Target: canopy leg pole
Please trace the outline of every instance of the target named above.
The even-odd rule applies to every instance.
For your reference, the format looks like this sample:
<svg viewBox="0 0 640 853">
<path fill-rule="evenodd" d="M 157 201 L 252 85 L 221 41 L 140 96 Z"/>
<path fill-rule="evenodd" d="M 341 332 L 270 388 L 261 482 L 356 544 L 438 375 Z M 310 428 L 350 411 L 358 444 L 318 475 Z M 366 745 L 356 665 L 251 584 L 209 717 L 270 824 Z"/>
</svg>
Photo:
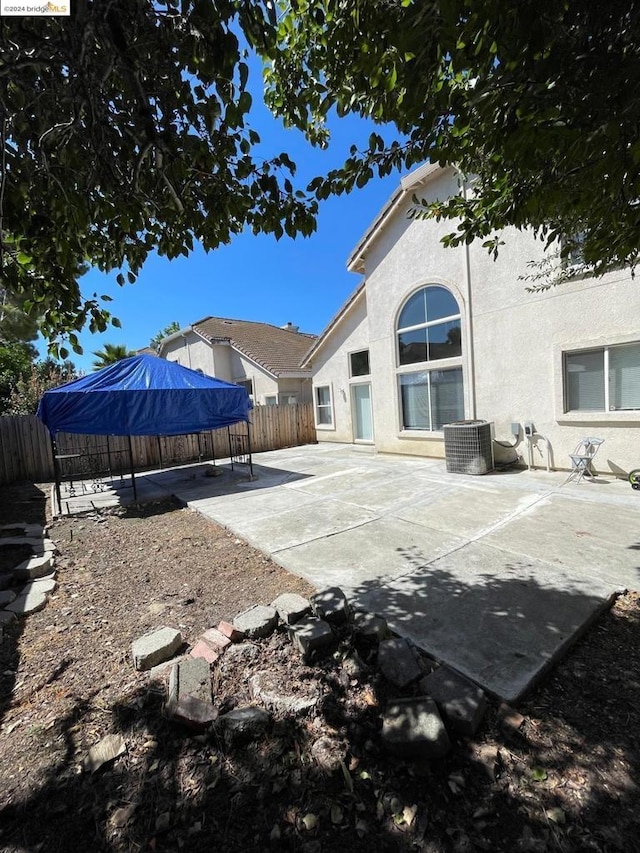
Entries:
<svg viewBox="0 0 640 853">
<path fill-rule="evenodd" d="M 250 476 L 252 480 L 253 478 L 252 452 L 251 447 L 251 426 L 249 421 L 247 421 L 247 441 L 248 455 Z"/>
<path fill-rule="evenodd" d="M 161 441 L 161 437 L 159 434 L 157 437 L 158 451 L 160 470 L 163 470 L 162 446 Z"/>
<path fill-rule="evenodd" d="M 58 507 L 58 512 L 62 515 L 61 491 L 60 484 L 60 469 L 57 457 L 57 445 L 53 434 L 50 433 L 50 437 L 54 469 L 55 487 L 55 491 Z"/>
<path fill-rule="evenodd" d="M 230 428 L 228 425 L 227 429 L 228 433 L 229 449 L 229 453 L 231 465 L 231 469 L 233 472 L 234 468 L 233 456 L 232 441 Z"/>
<path fill-rule="evenodd" d="M 133 491 L 134 500 L 137 500 L 137 491 L 136 486 L 133 459 L 133 453 L 132 446 L 131 435 L 128 435 L 129 458 L 130 462 L 130 472 L 132 481 Z"/>
<path fill-rule="evenodd" d="M 107 464 L 109 476 L 110 481 L 113 481 L 112 461 L 111 450 L 110 446 L 109 435 L 106 436 L 107 454 Z"/>
<path fill-rule="evenodd" d="M 211 429 L 210 433 L 211 447 L 211 461 L 215 467 L 216 462 L 215 449 L 215 431 Z"/>
</svg>

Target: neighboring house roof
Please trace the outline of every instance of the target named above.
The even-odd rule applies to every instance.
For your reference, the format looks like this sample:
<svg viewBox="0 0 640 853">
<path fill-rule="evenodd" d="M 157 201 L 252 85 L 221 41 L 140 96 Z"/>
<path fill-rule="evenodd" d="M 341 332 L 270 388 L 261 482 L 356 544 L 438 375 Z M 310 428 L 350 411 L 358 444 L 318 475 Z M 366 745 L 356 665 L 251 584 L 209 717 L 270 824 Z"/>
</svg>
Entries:
<svg viewBox="0 0 640 853">
<path fill-rule="evenodd" d="M 318 336 L 299 332 L 293 326 L 281 328 L 267 323 L 214 317 L 206 317 L 192 324 L 191 329 L 212 344 L 219 343 L 227 343 L 276 377 L 301 373 L 300 361 Z"/>
<path fill-rule="evenodd" d="M 148 355 L 157 356 L 158 352 L 150 346 L 147 346 L 136 350 L 136 355 Z"/>
</svg>

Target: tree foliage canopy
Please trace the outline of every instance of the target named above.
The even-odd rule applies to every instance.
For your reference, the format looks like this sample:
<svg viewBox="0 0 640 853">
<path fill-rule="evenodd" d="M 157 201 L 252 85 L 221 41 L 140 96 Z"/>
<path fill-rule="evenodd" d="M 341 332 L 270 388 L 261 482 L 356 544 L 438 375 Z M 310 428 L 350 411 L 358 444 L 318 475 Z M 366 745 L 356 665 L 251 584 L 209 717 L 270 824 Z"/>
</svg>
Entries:
<svg viewBox="0 0 640 853">
<path fill-rule="evenodd" d="M 490 0 L 295 0 L 280 22 L 278 43 L 267 76 L 271 108 L 320 144 L 327 138 L 326 117 L 334 107 L 339 114 L 353 113 L 396 124 L 400 138 L 387 147 L 376 133 L 371 136 L 368 151 L 353 151 L 345 166 L 313 184 L 319 198 L 365 184 L 372 176 L 427 160 L 457 165 L 464 175 L 475 176 L 474 192 L 431 207 L 424 213 L 459 220 L 447 242 L 454 244 L 480 237 L 495 251 L 499 243 L 496 233 L 506 226 L 531 227 L 550 243 L 563 236 L 562 253 L 567 256 L 579 249 L 592 271 L 598 274 L 618 265 L 636 265 L 640 241 L 640 102 L 636 92 L 640 74 L 640 7 L 634 0 L 544 0 L 522 0 L 511 4 Z"/>
<path fill-rule="evenodd" d="M 246 48 L 269 50 L 276 20 L 271 2 L 234 0 L 112 0 L 108 3 L 76 0 L 70 17 L 6 17 L 0 19 L 0 130 L 2 141 L 0 216 L 2 286 L 32 314 L 39 316 L 42 331 L 51 338 L 64 331 L 77 349 L 76 331 L 88 324 L 91 330 L 104 331 L 110 319 L 99 293 L 86 298 L 77 284 L 82 263 L 89 263 L 104 271 L 122 269 L 118 282 L 133 281 L 152 249 L 170 258 L 189 253 L 197 239 L 209 251 L 248 227 L 280 236 L 312 233 L 316 201 L 295 190 L 290 179 L 295 167 L 285 153 L 267 161 L 252 153 L 260 138 L 246 123 L 251 104 Z"/>
<path fill-rule="evenodd" d="M 171 258 L 188 254 L 197 240 L 208 250 L 221 245 L 246 228 L 281 235 L 311 234 L 318 200 L 363 185 L 375 175 L 428 160 L 456 164 L 465 175 L 475 175 L 475 193 L 444 202 L 427 213 L 459 220 L 449 243 L 481 238 L 496 249 L 496 233 L 506 225 L 531 226 L 549 242 L 563 234 L 565 253 L 576 251 L 573 235 L 580 234 L 582 255 L 595 272 L 637 261 L 640 229 L 640 102 L 635 93 L 640 74 L 640 18 L 638 0 L 520 0 L 512 5 L 496 0 L 284 0 L 279 17 L 271 0 L 76 0 L 70 17 L 5 17 L 0 19 L 0 288 L 54 340 L 62 332 L 77 349 L 77 329 L 104 331 L 111 319 L 100 294 L 82 295 L 78 279 L 88 263 L 104 271 L 119 269 L 118 282 L 133 281 L 151 250 Z M 374 133 L 367 151 L 353 151 L 343 168 L 313 181 L 308 194 L 293 187 L 295 166 L 285 152 L 270 160 L 259 159 L 259 137 L 247 122 L 251 101 L 246 50 L 258 52 L 266 60 L 270 107 L 319 145 L 327 141 L 326 117 L 336 110 L 396 124 L 399 139 L 388 146 Z"/>
<path fill-rule="evenodd" d="M 93 370 L 96 371 L 113 364 L 119 361 L 130 357 L 136 354 L 134 350 L 129 350 L 125 344 L 115 344 L 105 343 L 102 350 L 94 352 L 96 358 L 93 363 Z"/>
<path fill-rule="evenodd" d="M 162 340 L 167 337 L 179 331 L 181 327 L 177 321 L 173 321 L 161 330 L 160 330 L 150 339 L 149 345 L 155 352 L 159 351 Z"/>
</svg>

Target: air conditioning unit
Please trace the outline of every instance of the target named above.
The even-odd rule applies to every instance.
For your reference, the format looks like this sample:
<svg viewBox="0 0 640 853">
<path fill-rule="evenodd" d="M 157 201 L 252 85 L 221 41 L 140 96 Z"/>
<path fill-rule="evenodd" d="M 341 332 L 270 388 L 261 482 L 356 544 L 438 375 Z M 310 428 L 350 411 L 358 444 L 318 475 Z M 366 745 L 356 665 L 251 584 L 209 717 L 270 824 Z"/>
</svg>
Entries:
<svg viewBox="0 0 640 853">
<path fill-rule="evenodd" d="M 449 423 L 444 425 L 444 435 L 446 468 L 448 472 L 475 475 L 484 474 L 494 469 L 492 434 L 492 423 L 480 420 L 467 420 Z"/>
</svg>

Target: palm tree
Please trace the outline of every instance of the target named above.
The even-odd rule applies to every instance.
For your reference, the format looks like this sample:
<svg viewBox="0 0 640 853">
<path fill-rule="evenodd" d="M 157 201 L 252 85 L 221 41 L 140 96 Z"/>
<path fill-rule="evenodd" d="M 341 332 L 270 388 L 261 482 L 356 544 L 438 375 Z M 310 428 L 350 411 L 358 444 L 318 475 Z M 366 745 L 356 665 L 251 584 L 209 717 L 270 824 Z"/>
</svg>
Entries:
<svg viewBox="0 0 640 853">
<path fill-rule="evenodd" d="M 97 358 L 93 363 L 93 370 L 96 371 L 105 367 L 116 363 L 121 360 L 135 355 L 134 351 L 128 349 L 126 345 L 118 344 L 112 344 L 106 343 L 103 349 L 93 353 Z"/>
</svg>

